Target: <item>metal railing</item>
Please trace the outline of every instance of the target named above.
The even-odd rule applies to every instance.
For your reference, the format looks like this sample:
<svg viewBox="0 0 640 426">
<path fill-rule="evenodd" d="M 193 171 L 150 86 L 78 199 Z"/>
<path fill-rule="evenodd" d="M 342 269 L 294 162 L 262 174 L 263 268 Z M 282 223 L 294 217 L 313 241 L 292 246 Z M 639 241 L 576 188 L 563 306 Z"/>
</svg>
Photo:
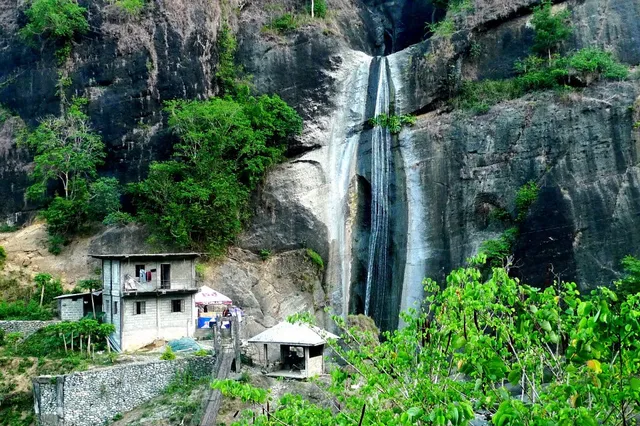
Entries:
<svg viewBox="0 0 640 426">
<path fill-rule="evenodd" d="M 154 279 L 145 282 L 135 278 L 125 276 L 125 279 L 123 285 L 123 291 L 126 293 L 163 291 L 182 290 L 193 290 L 197 289 L 197 284 L 195 279 L 187 278 L 176 278 L 168 280 Z"/>
</svg>

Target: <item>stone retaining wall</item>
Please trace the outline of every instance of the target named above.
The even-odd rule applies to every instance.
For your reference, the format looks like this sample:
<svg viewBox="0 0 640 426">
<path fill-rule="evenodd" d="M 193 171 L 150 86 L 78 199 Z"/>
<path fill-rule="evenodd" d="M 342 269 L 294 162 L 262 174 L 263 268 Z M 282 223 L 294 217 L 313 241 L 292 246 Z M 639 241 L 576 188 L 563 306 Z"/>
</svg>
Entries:
<svg viewBox="0 0 640 426">
<path fill-rule="evenodd" d="M 40 329 L 52 324 L 60 322 L 56 320 L 48 321 L 22 321 L 16 320 L 14 321 L 0 321 L 0 329 L 2 329 L 7 333 L 18 332 L 22 333 L 24 337 L 26 337 L 34 333 Z"/>
<path fill-rule="evenodd" d="M 166 387 L 178 372 L 191 371 L 196 377 L 211 376 L 215 363 L 215 356 L 198 357 L 194 356 L 170 361 L 156 361 L 144 363 L 137 363 L 58 376 L 41 376 L 33 379 L 34 409 L 40 426 L 78 426 L 101 425 L 110 420 L 117 414 L 129 411 L 163 392 Z"/>
</svg>

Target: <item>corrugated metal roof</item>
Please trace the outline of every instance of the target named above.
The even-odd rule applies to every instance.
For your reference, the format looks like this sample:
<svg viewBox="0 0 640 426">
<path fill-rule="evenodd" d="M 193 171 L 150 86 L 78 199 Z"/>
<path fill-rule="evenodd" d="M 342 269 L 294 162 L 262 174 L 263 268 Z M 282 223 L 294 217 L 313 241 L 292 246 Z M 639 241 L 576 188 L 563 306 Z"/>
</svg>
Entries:
<svg viewBox="0 0 640 426">
<path fill-rule="evenodd" d="M 191 252 L 186 252 L 184 253 L 159 253 L 137 254 L 89 254 L 90 257 L 101 259 L 111 259 L 115 258 L 119 259 L 126 258 L 184 258 L 199 257 L 200 255 L 199 253 Z"/>
<path fill-rule="evenodd" d="M 91 292 L 85 292 L 85 293 L 65 294 L 56 297 L 53 299 L 60 299 L 77 297 L 84 296 L 89 296 Z M 95 296 L 100 296 L 102 293 L 101 289 L 100 291 L 94 291 L 93 294 Z"/>
<path fill-rule="evenodd" d="M 318 327 L 305 325 L 300 323 L 292 324 L 288 322 L 282 322 L 270 328 L 248 340 L 249 343 L 259 343 L 280 344 L 296 346 L 318 346 L 326 343 L 326 339 L 337 339 L 337 336 L 329 332 Z"/>
</svg>

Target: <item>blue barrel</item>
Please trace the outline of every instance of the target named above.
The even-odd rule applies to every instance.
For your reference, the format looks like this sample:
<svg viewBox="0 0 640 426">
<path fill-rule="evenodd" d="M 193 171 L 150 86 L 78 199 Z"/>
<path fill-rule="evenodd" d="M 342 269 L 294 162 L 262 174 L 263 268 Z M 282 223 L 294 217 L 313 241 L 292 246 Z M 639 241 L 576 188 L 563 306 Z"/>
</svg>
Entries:
<svg viewBox="0 0 640 426">
<path fill-rule="evenodd" d="M 210 322 L 212 318 L 210 317 L 199 317 L 198 320 L 198 328 L 209 328 L 209 322 Z"/>
</svg>

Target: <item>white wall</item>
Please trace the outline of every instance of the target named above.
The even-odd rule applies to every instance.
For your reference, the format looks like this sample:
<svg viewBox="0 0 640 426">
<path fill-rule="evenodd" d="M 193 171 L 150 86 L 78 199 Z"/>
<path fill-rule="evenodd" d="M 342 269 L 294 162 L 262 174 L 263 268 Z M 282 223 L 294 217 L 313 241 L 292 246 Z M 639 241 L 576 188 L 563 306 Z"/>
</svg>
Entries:
<svg viewBox="0 0 640 426">
<path fill-rule="evenodd" d="M 123 337 L 122 350 L 132 351 L 148 345 L 157 339 L 170 340 L 186 337 L 192 337 L 195 330 L 195 313 L 194 296 L 190 294 L 161 297 L 148 297 L 128 298 L 124 299 Z M 184 300 L 184 312 L 171 312 L 171 300 Z M 146 301 L 146 314 L 135 315 L 135 308 L 138 301 Z"/>
</svg>

